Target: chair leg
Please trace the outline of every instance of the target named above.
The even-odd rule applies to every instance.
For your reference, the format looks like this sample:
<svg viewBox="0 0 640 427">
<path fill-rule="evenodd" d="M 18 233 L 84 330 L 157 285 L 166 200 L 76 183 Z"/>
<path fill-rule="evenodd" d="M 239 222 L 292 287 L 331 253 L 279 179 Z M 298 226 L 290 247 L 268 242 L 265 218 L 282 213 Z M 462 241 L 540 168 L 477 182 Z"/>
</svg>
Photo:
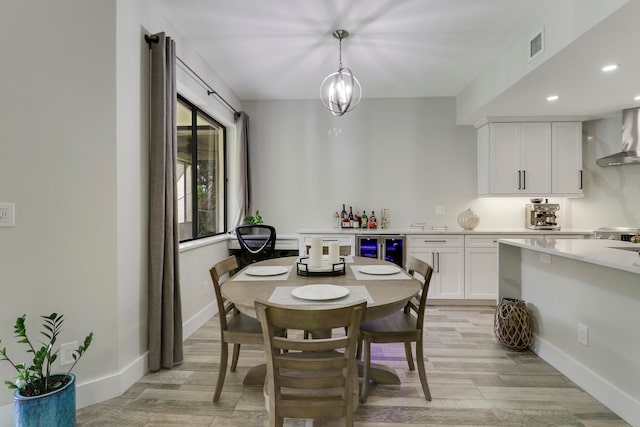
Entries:
<svg viewBox="0 0 640 427">
<path fill-rule="evenodd" d="M 419 376 L 424 394 L 427 401 L 432 401 L 431 395 L 428 384 L 425 365 L 424 358 L 423 345 L 421 341 L 416 341 L 416 356 Z"/>
<path fill-rule="evenodd" d="M 357 343 L 356 354 L 356 360 L 361 360 L 362 354 L 362 340 L 363 339 L 359 338 Z"/>
<path fill-rule="evenodd" d="M 273 411 L 269 413 L 269 426 L 272 427 L 283 427 L 284 417 L 279 417 L 274 414 L 275 411 Z"/>
<path fill-rule="evenodd" d="M 415 370 L 411 346 L 411 342 L 404 342 L 406 358 L 409 368 L 410 372 L 411 371 Z"/>
<path fill-rule="evenodd" d="M 239 344 L 234 344 L 233 350 L 232 361 L 230 369 L 233 372 L 237 371 L 236 370 L 237 364 L 240 352 L 240 349 L 241 345 Z"/>
<path fill-rule="evenodd" d="M 226 374 L 228 354 L 228 345 L 226 342 L 222 342 L 218 377 L 214 394 L 213 398 L 213 402 L 217 402 L 219 401 Z"/>
<path fill-rule="evenodd" d="M 368 338 L 364 338 L 362 348 L 363 346 L 363 362 L 362 381 L 360 393 L 360 402 L 364 404 L 366 402 L 368 394 L 369 382 L 370 358 L 371 343 Z"/>
</svg>

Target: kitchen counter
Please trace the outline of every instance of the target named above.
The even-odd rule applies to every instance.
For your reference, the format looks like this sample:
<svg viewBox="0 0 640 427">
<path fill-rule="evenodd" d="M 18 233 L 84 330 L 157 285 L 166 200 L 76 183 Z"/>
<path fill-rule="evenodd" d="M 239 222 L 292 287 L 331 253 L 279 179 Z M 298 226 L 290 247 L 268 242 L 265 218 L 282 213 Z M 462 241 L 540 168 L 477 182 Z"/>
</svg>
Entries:
<svg viewBox="0 0 640 427">
<path fill-rule="evenodd" d="M 640 274 L 640 256 L 638 252 L 613 248 L 636 248 L 640 251 L 640 244 L 634 244 L 629 242 L 610 240 L 600 240 L 552 239 L 507 239 L 505 240 L 499 240 L 499 244 L 510 245 L 539 252 L 571 259 L 611 268 L 627 271 L 633 273 Z"/>
<path fill-rule="evenodd" d="M 640 426 L 640 353 L 640 334 L 638 330 L 638 314 L 640 310 L 640 257 L 637 252 L 611 248 L 613 247 L 640 248 L 640 244 L 613 240 L 545 239 L 498 239 L 498 278 L 499 296 L 524 300 L 533 317 L 534 342 L 529 348 L 632 425 Z"/>
<path fill-rule="evenodd" d="M 335 228 L 315 228 L 303 229 L 296 231 L 300 234 L 330 234 L 365 235 L 369 234 L 374 235 L 392 234 L 409 235 L 439 234 L 458 235 L 506 235 L 519 234 L 546 235 L 553 234 L 560 235 L 592 235 L 594 230 L 588 229 L 570 229 L 570 228 L 559 230 L 535 230 L 524 228 L 477 228 L 473 230 L 465 230 L 457 227 L 444 230 L 433 230 L 426 226 L 424 230 L 404 228 L 375 229 Z"/>
</svg>

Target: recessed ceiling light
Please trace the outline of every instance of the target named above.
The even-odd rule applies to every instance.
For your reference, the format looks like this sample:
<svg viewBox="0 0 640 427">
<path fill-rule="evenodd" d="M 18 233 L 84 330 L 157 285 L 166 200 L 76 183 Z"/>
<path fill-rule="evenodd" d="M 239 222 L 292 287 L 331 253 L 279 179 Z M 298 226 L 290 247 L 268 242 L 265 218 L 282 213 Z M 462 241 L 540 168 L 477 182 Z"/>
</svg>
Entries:
<svg viewBox="0 0 640 427">
<path fill-rule="evenodd" d="M 619 67 L 618 66 L 617 64 L 611 64 L 603 67 L 602 70 L 604 72 L 610 72 L 615 70 Z"/>
<path fill-rule="evenodd" d="M 638 95 L 634 97 L 634 100 L 639 101 L 640 101 L 640 95 Z"/>
<path fill-rule="evenodd" d="M 548 102 L 549 101 L 552 102 L 558 100 L 559 98 L 559 96 L 557 95 L 551 95 L 546 98 Z"/>
</svg>

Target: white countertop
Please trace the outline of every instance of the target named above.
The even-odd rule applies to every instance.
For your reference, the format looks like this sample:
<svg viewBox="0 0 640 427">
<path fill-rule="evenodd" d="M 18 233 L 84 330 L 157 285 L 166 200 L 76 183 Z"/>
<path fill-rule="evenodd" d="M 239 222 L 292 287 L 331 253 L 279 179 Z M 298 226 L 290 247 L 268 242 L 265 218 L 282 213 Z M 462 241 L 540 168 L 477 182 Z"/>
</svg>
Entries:
<svg viewBox="0 0 640 427">
<path fill-rule="evenodd" d="M 635 244 L 628 242 L 612 240 L 576 239 L 548 239 L 500 239 L 499 244 L 511 245 L 552 255 L 559 256 L 602 266 L 640 274 L 640 257 L 637 252 L 612 248 L 616 247 L 633 247 L 640 248 L 640 244 Z"/>
<path fill-rule="evenodd" d="M 473 230 L 465 230 L 457 227 L 446 230 L 432 230 L 426 226 L 424 230 L 420 230 L 405 228 L 376 229 L 326 228 L 310 228 L 296 231 L 301 234 L 337 234 L 354 235 L 352 234 L 365 235 L 397 234 L 406 235 L 443 234 L 460 235 L 458 234 L 471 235 L 499 235 L 520 234 L 543 235 L 556 234 L 560 235 L 565 234 L 592 234 L 594 230 L 588 229 L 572 229 L 550 230 L 535 230 L 524 228 L 477 228 Z"/>
</svg>

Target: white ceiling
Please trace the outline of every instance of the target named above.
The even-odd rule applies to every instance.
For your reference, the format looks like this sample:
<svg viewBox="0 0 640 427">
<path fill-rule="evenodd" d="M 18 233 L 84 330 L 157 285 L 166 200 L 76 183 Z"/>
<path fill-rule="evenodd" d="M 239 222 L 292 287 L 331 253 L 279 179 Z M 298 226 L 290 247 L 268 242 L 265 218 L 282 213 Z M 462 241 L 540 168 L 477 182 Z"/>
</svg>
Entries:
<svg viewBox="0 0 640 427">
<path fill-rule="evenodd" d="M 361 82 L 364 98 L 456 96 L 505 50 L 537 22 L 554 0 L 182 0 L 153 0 L 163 15 L 233 90 L 241 100 L 278 99 L 313 99 L 319 97 L 319 84 L 325 76 L 338 69 L 338 42 L 331 35 L 335 29 L 344 28 L 352 35 L 343 42 L 343 64 L 351 69 Z M 640 94 L 640 56 L 637 52 L 639 0 L 630 0 L 633 4 L 624 7 L 473 114 L 463 120 L 471 123 L 483 116 L 602 116 L 633 105 L 633 96 Z M 604 80 L 599 69 L 607 60 L 621 64 L 621 69 Z M 552 105 L 544 100 L 549 93 L 558 93 L 562 98 Z"/>
</svg>

